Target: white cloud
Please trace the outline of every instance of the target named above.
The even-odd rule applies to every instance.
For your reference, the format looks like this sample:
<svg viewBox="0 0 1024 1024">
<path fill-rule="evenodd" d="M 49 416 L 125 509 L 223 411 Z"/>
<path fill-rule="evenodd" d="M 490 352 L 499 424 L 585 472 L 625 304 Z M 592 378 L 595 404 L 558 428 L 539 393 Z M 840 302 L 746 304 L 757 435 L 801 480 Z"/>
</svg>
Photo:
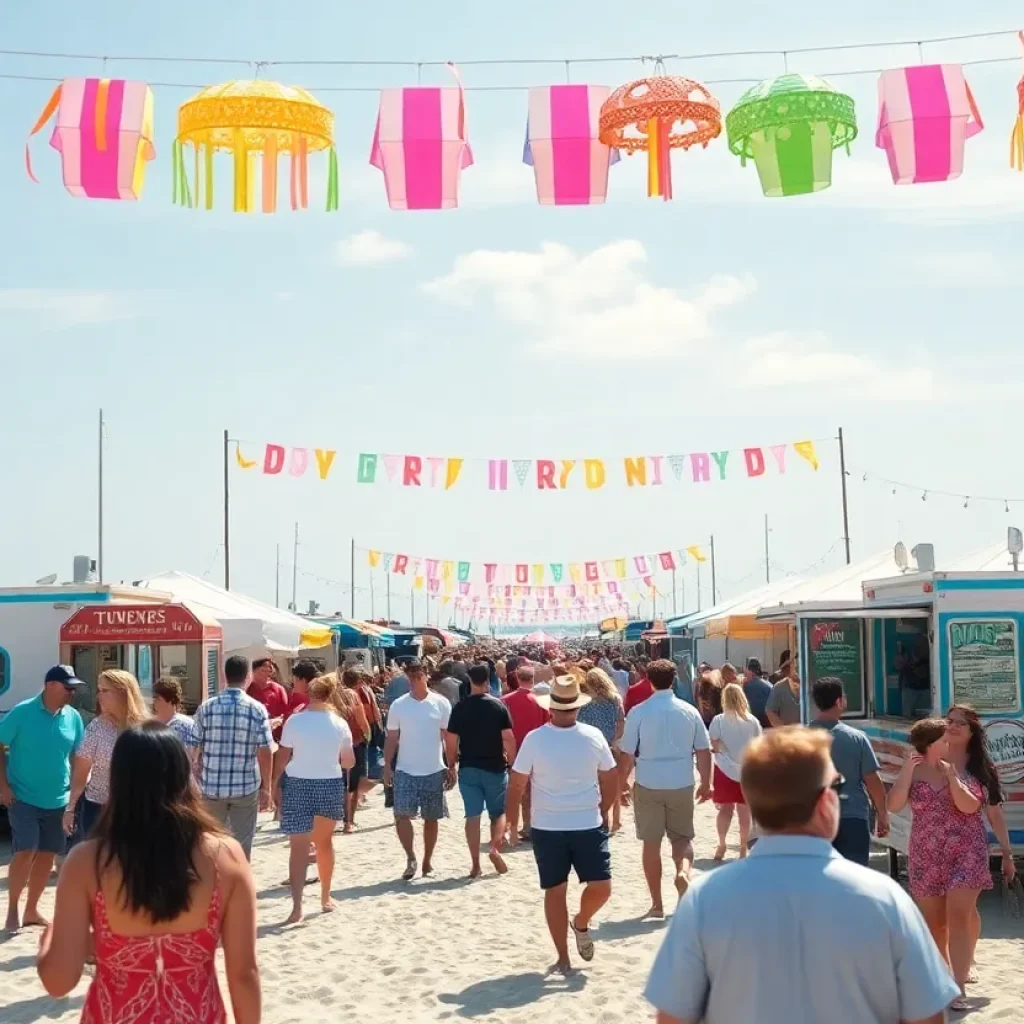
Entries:
<svg viewBox="0 0 1024 1024">
<path fill-rule="evenodd" d="M 821 334 L 802 336 L 779 332 L 748 340 L 741 348 L 738 358 L 730 359 L 729 376 L 741 387 L 763 393 L 778 388 L 796 389 L 792 393 L 828 400 L 838 396 L 854 400 L 916 402 L 937 401 L 948 397 L 944 386 L 930 367 L 910 364 L 895 365 L 889 361 L 881 362 L 862 354 L 838 350 L 831 341 Z"/>
<path fill-rule="evenodd" d="M 142 314 L 133 302 L 118 294 L 106 292 L 68 291 L 40 288 L 36 289 L 0 289 L 0 314 L 8 313 L 32 316 L 48 327 L 61 328 L 109 323 L 132 319 Z"/>
<path fill-rule="evenodd" d="M 547 242 L 537 251 L 478 250 L 459 256 L 448 274 L 422 284 L 423 290 L 444 302 L 469 306 L 482 297 L 505 319 L 531 328 L 534 349 L 539 353 L 561 353 L 611 359 L 682 356 L 712 336 L 710 316 L 716 310 L 739 303 L 755 289 L 753 279 L 728 276 L 712 278 L 691 295 L 650 283 L 643 273 L 648 256 L 641 242 L 623 239 L 581 255 L 561 244 Z"/>
<path fill-rule="evenodd" d="M 409 256 L 412 250 L 406 243 L 388 238 L 374 230 L 368 230 L 353 235 L 337 243 L 336 256 L 338 263 L 343 266 L 360 266 L 373 265 L 400 260 Z"/>
</svg>

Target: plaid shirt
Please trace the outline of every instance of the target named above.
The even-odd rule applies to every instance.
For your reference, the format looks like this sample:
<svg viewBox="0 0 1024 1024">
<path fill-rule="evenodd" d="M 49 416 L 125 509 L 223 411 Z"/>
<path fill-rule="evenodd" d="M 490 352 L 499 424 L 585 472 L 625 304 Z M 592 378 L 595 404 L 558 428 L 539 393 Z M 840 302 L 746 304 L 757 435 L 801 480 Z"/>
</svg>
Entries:
<svg viewBox="0 0 1024 1024">
<path fill-rule="evenodd" d="M 201 789 L 204 797 L 211 799 L 231 799 L 250 795 L 259 789 L 261 780 L 257 759 L 257 750 L 273 746 L 268 714 L 264 706 L 248 696 L 240 688 L 230 687 L 200 705 L 194 717 L 190 746 L 202 748 Z"/>
</svg>

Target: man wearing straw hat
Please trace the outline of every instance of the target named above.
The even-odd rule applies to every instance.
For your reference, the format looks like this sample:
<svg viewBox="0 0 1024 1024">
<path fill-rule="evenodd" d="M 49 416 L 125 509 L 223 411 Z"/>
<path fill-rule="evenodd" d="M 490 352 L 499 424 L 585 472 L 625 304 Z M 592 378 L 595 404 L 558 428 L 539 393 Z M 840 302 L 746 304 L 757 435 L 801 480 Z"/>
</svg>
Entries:
<svg viewBox="0 0 1024 1024">
<path fill-rule="evenodd" d="M 614 801 L 618 783 L 615 758 L 601 732 L 592 726 L 577 723 L 577 711 L 591 700 L 581 692 L 578 679 L 573 675 L 555 676 L 549 694 L 537 700 L 550 704 L 551 722 L 527 734 L 512 769 L 506 801 L 511 843 L 516 844 L 520 803 L 528 784 L 532 790 L 532 842 L 544 899 L 546 921 L 557 952 L 557 960 L 550 971 L 566 974 L 572 971 L 568 949 L 568 932 L 573 932 L 578 952 L 585 962 L 594 959 L 594 944 L 589 931 L 590 922 L 611 896 L 611 863 L 606 816 Z M 584 886 L 578 913 L 570 921 L 567 902 L 567 885 L 571 868 Z"/>
</svg>

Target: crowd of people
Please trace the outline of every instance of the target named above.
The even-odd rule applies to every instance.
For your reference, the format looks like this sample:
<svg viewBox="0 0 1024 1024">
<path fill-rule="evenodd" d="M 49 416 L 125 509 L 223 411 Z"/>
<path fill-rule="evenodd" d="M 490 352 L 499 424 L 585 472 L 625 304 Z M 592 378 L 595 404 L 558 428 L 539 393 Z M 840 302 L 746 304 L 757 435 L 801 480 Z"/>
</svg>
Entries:
<svg viewBox="0 0 1024 1024">
<path fill-rule="evenodd" d="M 644 918 L 665 918 L 662 851 L 668 839 L 677 907 L 645 992 L 665 1024 L 755 1020 L 768 1003 L 786 1020 L 941 1021 L 946 1007 L 962 1008 L 979 934 L 978 895 L 992 884 L 985 819 L 1002 847 L 1004 877 L 1015 874 L 999 784 L 977 713 L 961 705 L 912 726 L 912 752 L 887 795 L 868 737 L 842 720 L 847 703 L 839 679 L 818 678 L 808 690 L 814 708 L 802 713 L 800 683 L 788 652 L 772 677 L 752 658 L 743 667 L 699 665 L 690 679 L 670 660 L 627 656 L 621 649 L 530 649 L 486 644 L 371 672 L 355 667 L 329 673 L 307 660 L 294 663 L 288 689 L 278 681 L 272 659 L 226 658 L 224 689 L 187 717 L 176 679 L 155 683 L 151 710 L 131 673 L 108 670 L 97 679 L 98 714 L 86 728 L 73 704 L 81 682 L 67 665 L 51 668 L 37 697 L 18 705 L 0 721 L 0 800 L 7 806 L 13 833 L 6 928 L 41 927 L 38 973 L 50 994 L 68 993 L 91 962 L 96 969 L 83 1012 L 84 1021 L 156 1020 L 186 999 L 198 1024 L 226 1019 L 213 964 L 220 943 L 235 1021 L 259 1021 L 255 888 L 249 867 L 259 812 L 273 811 L 289 843 L 290 926 L 302 921 L 308 867 L 315 864 L 322 912 L 332 912 L 335 830 L 354 831 L 357 808 L 379 781 L 404 855 L 403 880 L 430 876 L 450 790 L 460 789 L 470 878 L 481 877 L 482 814 L 488 813 L 487 857 L 499 876 L 508 872 L 507 849 L 526 843 L 532 848 L 558 974 L 573 971 L 570 942 L 585 963 L 596 956 L 591 923 L 612 896 L 612 843 L 630 805 L 650 902 Z M 871 835 L 886 836 L 890 817 L 909 805 L 914 810 L 909 842 L 910 895 L 869 865 Z M 717 808 L 715 862 L 725 862 L 732 823 L 738 827 L 738 861 L 694 877 L 694 805 L 708 801 Z M 42 916 L 38 901 L 60 856 L 54 922 Z M 578 904 L 569 908 L 569 874 L 582 883 Z M 748 964 L 748 984 L 734 984 L 735 964 Z M 800 945 L 801 957 L 762 955 Z"/>
</svg>

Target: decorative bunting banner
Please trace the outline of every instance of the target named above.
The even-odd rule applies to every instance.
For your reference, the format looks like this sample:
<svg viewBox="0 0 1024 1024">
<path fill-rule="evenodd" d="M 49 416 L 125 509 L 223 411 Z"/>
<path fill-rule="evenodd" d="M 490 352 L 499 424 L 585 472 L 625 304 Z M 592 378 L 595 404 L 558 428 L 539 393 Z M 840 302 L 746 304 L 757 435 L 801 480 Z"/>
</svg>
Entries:
<svg viewBox="0 0 1024 1024">
<path fill-rule="evenodd" d="M 598 491 L 613 483 L 632 488 L 658 487 L 667 484 L 705 484 L 738 478 L 746 479 L 785 474 L 790 467 L 787 456 L 792 453 L 815 472 L 821 467 L 814 440 L 747 448 L 662 455 L 638 455 L 621 458 L 545 459 L 475 459 L 408 454 L 360 453 L 355 460 L 355 480 L 360 484 L 449 491 L 461 483 L 495 492 L 510 491 L 512 477 L 522 489 L 545 491 L 576 490 Z M 337 449 L 299 448 L 267 443 L 259 447 L 247 442 L 235 441 L 236 464 L 240 470 L 256 471 L 268 476 L 299 477 L 308 475 L 327 481 L 337 462 Z"/>
<path fill-rule="evenodd" d="M 654 553 L 600 560 L 579 560 L 568 562 L 523 562 L 515 563 L 458 561 L 371 549 L 355 548 L 366 555 L 366 563 L 371 570 L 382 568 L 389 574 L 411 578 L 415 589 L 420 589 L 426 584 L 432 592 L 471 594 L 473 585 L 486 589 L 487 595 L 511 598 L 566 595 L 574 598 L 591 585 L 596 592 L 600 583 L 642 583 L 647 588 L 653 588 L 652 575 L 659 571 L 671 572 L 684 567 L 688 561 L 705 562 L 707 558 L 699 544 Z M 564 583 L 567 574 L 570 582 Z M 454 574 L 457 565 L 457 580 Z"/>
</svg>

